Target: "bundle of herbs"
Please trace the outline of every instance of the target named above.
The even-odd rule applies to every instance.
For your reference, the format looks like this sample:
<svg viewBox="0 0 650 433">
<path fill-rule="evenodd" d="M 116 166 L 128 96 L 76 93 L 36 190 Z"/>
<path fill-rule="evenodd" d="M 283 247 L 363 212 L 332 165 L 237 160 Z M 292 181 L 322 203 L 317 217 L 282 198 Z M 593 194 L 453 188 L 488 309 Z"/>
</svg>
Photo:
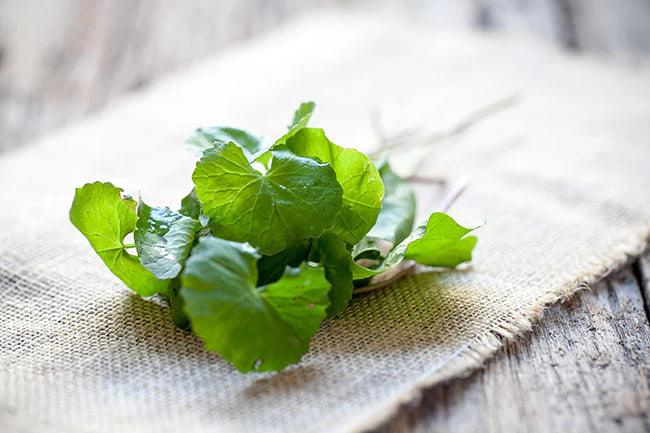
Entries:
<svg viewBox="0 0 650 433">
<path fill-rule="evenodd" d="M 280 370 L 300 360 L 325 317 L 334 317 L 347 307 L 355 288 L 372 287 L 372 281 L 392 273 L 411 262 L 429 266 L 453 268 L 469 260 L 477 239 L 467 234 L 474 229 L 462 227 L 444 212 L 433 213 L 425 223 L 414 228 L 416 201 L 411 185 L 392 170 L 384 154 L 377 162 L 358 150 L 340 147 L 329 140 L 322 129 L 307 127 L 315 105 L 311 102 L 300 105 L 285 135 L 265 146 L 259 137 L 240 129 L 221 126 L 197 129 L 186 142 L 200 157 L 192 176 L 194 188 L 182 201 L 178 210 L 150 205 L 124 195 L 121 189 L 109 183 L 95 182 L 77 188 L 70 212 L 71 223 L 85 236 L 109 269 L 128 287 L 143 297 L 159 295 L 168 300 L 174 323 L 199 335 L 208 350 L 217 352 L 242 372 Z M 124 241 L 132 232 L 133 244 Z"/>
</svg>

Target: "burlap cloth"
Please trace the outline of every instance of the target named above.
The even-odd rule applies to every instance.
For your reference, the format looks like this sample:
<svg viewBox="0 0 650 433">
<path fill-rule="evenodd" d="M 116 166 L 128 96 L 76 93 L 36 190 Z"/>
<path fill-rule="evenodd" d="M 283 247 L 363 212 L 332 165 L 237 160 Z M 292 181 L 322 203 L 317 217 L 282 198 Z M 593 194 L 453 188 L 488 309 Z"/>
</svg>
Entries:
<svg viewBox="0 0 650 433">
<path fill-rule="evenodd" d="M 421 388 L 477 368 L 503 341 L 529 328 L 546 306 L 626 262 L 645 247 L 650 229 L 650 73 L 642 67 L 567 55 L 541 43 L 497 36 L 436 32 L 420 24 L 368 13 L 341 15 L 324 13 L 290 23 L 281 30 L 195 66 L 76 125 L 0 159 L 0 430 L 4 432 L 355 432 L 388 418 L 403 402 L 417 397 Z M 436 130 L 452 126 L 464 113 L 510 94 L 519 94 L 521 102 L 439 148 L 420 174 L 469 175 L 473 183 L 451 213 L 462 222 L 485 219 L 472 268 L 455 272 L 423 272 L 381 292 L 356 298 L 340 318 L 325 322 L 303 362 L 278 374 L 239 374 L 216 355 L 205 352 L 197 339 L 175 328 L 164 305 L 135 297 L 111 275 L 66 218 L 74 187 L 92 179 L 110 180 L 153 203 L 171 204 L 189 190 L 193 159 L 181 143 L 192 127 L 219 122 L 273 134 L 286 124 L 299 100 L 314 99 L 320 104 L 313 123 L 325 127 L 334 142 L 367 149 L 374 140 L 369 113 L 379 110 L 385 130 L 414 125 Z M 430 206 L 439 196 L 431 188 L 420 191 Z"/>
</svg>

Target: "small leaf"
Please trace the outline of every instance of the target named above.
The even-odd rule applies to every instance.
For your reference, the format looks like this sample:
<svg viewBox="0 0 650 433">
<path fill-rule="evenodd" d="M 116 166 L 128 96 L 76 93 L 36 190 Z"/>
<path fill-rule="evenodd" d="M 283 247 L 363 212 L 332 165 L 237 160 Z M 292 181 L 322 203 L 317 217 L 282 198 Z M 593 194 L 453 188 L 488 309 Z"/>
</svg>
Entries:
<svg viewBox="0 0 650 433">
<path fill-rule="evenodd" d="M 216 144 L 224 144 L 232 142 L 241 147 L 248 158 L 259 151 L 262 143 L 260 138 L 246 131 L 237 128 L 222 126 L 214 126 L 205 128 L 198 128 L 193 133 L 186 141 L 187 147 L 198 156 L 202 156 L 204 151 L 211 148 Z"/>
<path fill-rule="evenodd" d="M 385 194 L 383 198 L 381 208 L 375 224 L 366 236 L 383 239 L 397 245 L 409 235 L 413 229 L 416 207 L 416 200 L 414 192 L 409 183 L 392 171 L 387 159 L 384 159 L 377 164 L 379 172 L 385 188 Z"/>
<path fill-rule="evenodd" d="M 206 151 L 202 159 L 198 162 L 193 175 L 197 195 L 209 220 L 209 224 L 215 236 L 239 242 L 248 242 L 259 249 L 263 254 L 272 255 L 306 239 L 318 237 L 325 230 L 330 227 L 341 207 L 341 188 L 331 167 L 309 158 L 300 157 L 285 151 L 275 151 L 271 168 L 264 174 L 257 171 L 250 165 L 240 148 L 230 142 Z"/>
<path fill-rule="evenodd" d="M 316 332 L 325 316 L 329 302 L 327 296 L 330 287 L 322 268 L 302 267 L 296 272 L 286 273 L 279 281 L 256 288 L 258 254 L 249 246 L 212 237 L 200 238 L 183 272 L 181 294 L 185 302 L 185 310 L 192 324 L 192 329 L 202 339 L 209 350 L 216 351 L 242 372 L 279 370 L 299 360 L 309 347 L 309 341 Z"/>
<path fill-rule="evenodd" d="M 478 240 L 473 236 L 464 237 L 475 228 L 467 228 L 458 224 L 449 216 L 443 213 L 433 213 L 429 219 L 424 236 L 409 243 L 406 249 L 404 257 L 425 265 L 432 266 L 453 268 L 461 263 L 472 260 L 472 252 Z"/>
<path fill-rule="evenodd" d="M 176 277 L 180 272 L 186 259 L 189 255 L 193 244 L 196 232 L 202 227 L 199 221 L 167 208 L 151 207 L 141 201 L 137 209 L 138 219 L 134 238 L 138 255 L 143 266 L 160 279 L 170 279 Z"/>
<path fill-rule="evenodd" d="M 315 102 L 307 102 L 301 104 L 294 114 L 294 116 L 291 123 L 288 127 L 288 132 L 286 133 L 274 143 L 274 147 L 280 145 L 284 143 L 290 138 L 307 126 L 315 109 Z"/>
<path fill-rule="evenodd" d="M 312 115 L 315 108 L 315 102 L 307 102 L 301 104 L 299 108 L 295 111 L 294 116 L 290 125 L 288 125 L 288 132 L 278 139 L 265 150 L 260 151 L 259 153 L 253 156 L 254 161 L 266 166 L 267 168 L 272 158 L 271 150 L 278 149 L 284 145 L 286 141 L 297 133 L 302 129 L 306 127 Z"/>
<path fill-rule="evenodd" d="M 314 158 L 321 162 L 330 164 L 336 173 L 336 177 L 343 190 L 343 203 L 341 211 L 336 217 L 332 231 L 348 244 L 354 244 L 361 240 L 374 225 L 380 212 L 384 188 L 380 175 L 374 163 L 364 154 L 354 149 L 345 149 L 331 142 L 325 135 L 322 129 L 312 128 L 303 128 L 286 142 L 286 147 L 294 153 L 300 156 Z"/>
<path fill-rule="evenodd" d="M 476 228 L 466 228 L 459 225 L 448 214 L 437 212 L 431 215 L 426 225 L 419 226 L 405 239 L 388 253 L 384 260 L 375 266 L 368 268 L 355 263 L 353 267 L 353 275 L 355 280 L 365 279 L 386 271 L 397 265 L 404 259 L 413 260 L 423 265 L 454 268 L 459 264 L 471 260 L 472 252 L 477 240 L 472 236 L 464 237 Z"/>
<path fill-rule="evenodd" d="M 77 189 L 70 211 L 70 219 L 73 225 L 89 240 L 90 244 L 106 265 L 126 286 L 143 296 L 166 292 L 169 285 L 169 280 L 159 280 L 142 265 L 137 257 L 128 253 L 123 242 L 126 236 L 135 230 L 137 218 L 135 199 L 121 197 L 122 190 L 109 183 L 94 182 Z"/>
</svg>

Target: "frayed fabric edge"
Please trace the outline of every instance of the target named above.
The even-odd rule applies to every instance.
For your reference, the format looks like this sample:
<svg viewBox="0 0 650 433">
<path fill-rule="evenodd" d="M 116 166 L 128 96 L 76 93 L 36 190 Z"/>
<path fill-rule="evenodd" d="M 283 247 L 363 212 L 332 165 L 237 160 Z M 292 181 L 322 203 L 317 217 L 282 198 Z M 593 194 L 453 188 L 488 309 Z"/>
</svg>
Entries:
<svg viewBox="0 0 650 433">
<path fill-rule="evenodd" d="M 418 403 L 426 390 L 451 379 L 467 377 L 483 366 L 485 362 L 494 356 L 496 352 L 506 344 L 531 330 L 533 325 L 540 322 L 546 309 L 558 302 L 564 302 L 578 292 L 587 289 L 604 278 L 630 264 L 645 252 L 650 244 L 650 228 L 646 228 L 635 235 L 619 242 L 609 259 L 588 264 L 589 272 L 585 272 L 582 276 L 549 292 L 539 299 L 538 303 L 505 319 L 493 326 L 483 335 L 475 337 L 473 341 L 457 352 L 443 364 L 426 373 L 408 390 L 392 398 L 373 411 L 364 420 L 337 430 L 342 433 L 361 433 L 375 430 L 390 422 L 404 408 Z"/>
</svg>

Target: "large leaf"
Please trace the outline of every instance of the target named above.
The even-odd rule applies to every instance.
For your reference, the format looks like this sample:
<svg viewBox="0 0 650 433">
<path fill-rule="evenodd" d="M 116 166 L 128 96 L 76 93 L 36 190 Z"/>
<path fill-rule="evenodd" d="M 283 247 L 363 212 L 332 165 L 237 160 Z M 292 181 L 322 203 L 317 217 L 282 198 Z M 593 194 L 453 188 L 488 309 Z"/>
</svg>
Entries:
<svg viewBox="0 0 650 433">
<path fill-rule="evenodd" d="M 321 162 L 330 164 L 336 173 L 336 177 L 343 190 L 343 205 L 341 211 L 336 217 L 332 231 L 349 244 L 354 244 L 361 240 L 374 225 L 380 212 L 384 188 L 380 175 L 374 163 L 364 154 L 354 149 L 345 149 L 331 142 L 325 135 L 322 129 L 314 128 L 303 128 L 287 141 L 286 146 L 295 154 L 306 157 L 315 158 Z"/>
<path fill-rule="evenodd" d="M 381 208 L 375 224 L 367 235 L 371 237 L 383 239 L 388 241 L 396 245 L 406 238 L 412 231 L 415 217 L 416 205 L 416 200 L 414 192 L 409 183 L 392 171 L 392 170 L 386 158 L 378 163 L 378 169 L 385 188 L 385 194 L 383 198 Z"/>
<path fill-rule="evenodd" d="M 384 259 L 375 266 L 368 268 L 355 264 L 353 268 L 353 275 L 355 280 L 365 279 L 386 271 L 397 265 L 404 259 L 413 260 L 423 265 L 454 268 L 459 264 L 472 260 L 472 252 L 477 240 L 475 236 L 465 236 L 476 228 L 462 227 L 448 215 L 441 212 L 436 212 L 431 215 L 426 225 L 419 226 L 405 239 L 391 250 Z"/>
<path fill-rule="evenodd" d="M 70 219 L 72 223 L 88 240 L 93 248 L 111 271 L 128 287 L 143 296 L 166 292 L 169 280 L 159 280 L 140 263 L 138 257 L 128 253 L 124 244 L 124 238 L 135 230 L 137 218 L 136 211 L 136 201 L 130 198 L 121 197 L 122 190 L 109 183 L 94 182 L 77 189 L 70 211 Z"/>
<path fill-rule="evenodd" d="M 141 201 L 137 209 L 138 219 L 134 238 L 138 255 L 143 266 L 160 279 L 170 279 L 176 277 L 180 272 L 185 261 L 190 253 L 196 233 L 202 227 L 199 221 L 167 208 L 151 207 Z"/>
<path fill-rule="evenodd" d="M 233 142 L 242 148 L 245 154 L 249 157 L 259 151 L 262 143 L 260 138 L 246 131 L 237 128 L 222 126 L 211 126 L 213 127 L 200 128 L 196 129 L 190 137 L 186 141 L 186 146 L 198 156 L 201 156 L 206 149 L 210 149 L 216 144 L 223 144 Z"/>
<path fill-rule="evenodd" d="M 320 163 L 310 158 L 299 157 L 286 151 L 275 151 L 271 168 L 263 175 L 251 166 L 238 146 L 229 143 L 216 145 L 213 149 L 207 150 L 197 165 L 193 175 L 197 195 L 203 205 L 203 210 L 209 218 L 209 224 L 215 236 L 241 242 L 248 242 L 259 249 L 263 254 L 274 254 L 306 239 L 318 237 L 324 230 L 330 227 L 341 208 L 341 188 L 336 179 L 336 175 L 329 165 Z"/>
<path fill-rule="evenodd" d="M 181 295 L 185 302 L 185 311 L 190 319 L 194 332 L 204 341 L 207 348 L 220 354 L 242 372 L 279 370 L 299 360 L 309 347 L 309 341 L 318 329 L 329 304 L 327 294 L 331 285 L 326 279 L 322 268 L 303 267 L 287 273 L 279 281 L 256 288 L 258 254 L 249 246 L 212 237 L 201 238 L 182 273 Z"/>
</svg>

